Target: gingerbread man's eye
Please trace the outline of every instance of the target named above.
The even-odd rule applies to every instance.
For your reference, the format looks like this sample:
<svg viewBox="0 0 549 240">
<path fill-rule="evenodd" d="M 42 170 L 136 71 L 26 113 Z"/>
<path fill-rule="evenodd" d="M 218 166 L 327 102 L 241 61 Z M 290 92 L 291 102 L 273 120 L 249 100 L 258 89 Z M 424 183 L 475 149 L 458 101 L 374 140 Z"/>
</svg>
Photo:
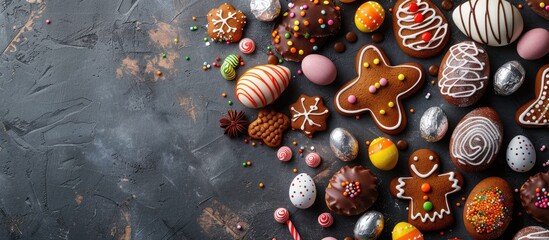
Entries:
<svg viewBox="0 0 549 240">
<path fill-rule="evenodd" d="M 431 156 L 429 156 L 429 160 L 432 161 L 434 160 L 434 158 L 431 154 Z"/>
<path fill-rule="evenodd" d="M 418 161 L 418 157 L 416 156 L 414 156 L 413 160 L 417 162 Z"/>
</svg>

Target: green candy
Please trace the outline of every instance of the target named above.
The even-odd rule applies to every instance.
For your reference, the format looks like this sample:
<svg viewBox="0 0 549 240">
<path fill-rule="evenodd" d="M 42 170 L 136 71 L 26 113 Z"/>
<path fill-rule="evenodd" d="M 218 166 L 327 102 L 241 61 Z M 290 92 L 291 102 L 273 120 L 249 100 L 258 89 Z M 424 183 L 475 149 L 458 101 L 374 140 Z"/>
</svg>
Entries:
<svg viewBox="0 0 549 240">
<path fill-rule="evenodd" d="M 425 203 L 424 201 L 423 208 L 425 211 L 431 211 L 433 209 L 433 205 L 432 202 L 428 201 L 426 201 Z"/>
<path fill-rule="evenodd" d="M 229 62 L 225 61 L 222 65 L 220 69 L 221 74 L 223 78 L 230 81 L 235 79 L 236 77 L 236 72 Z"/>
<path fill-rule="evenodd" d="M 232 68 L 237 68 L 235 67 L 239 66 L 240 61 L 237 55 L 236 54 L 232 54 L 228 56 L 227 56 L 224 61 L 223 65 L 227 63 L 231 65 L 229 66 L 232 66 Z"/>
</svg>

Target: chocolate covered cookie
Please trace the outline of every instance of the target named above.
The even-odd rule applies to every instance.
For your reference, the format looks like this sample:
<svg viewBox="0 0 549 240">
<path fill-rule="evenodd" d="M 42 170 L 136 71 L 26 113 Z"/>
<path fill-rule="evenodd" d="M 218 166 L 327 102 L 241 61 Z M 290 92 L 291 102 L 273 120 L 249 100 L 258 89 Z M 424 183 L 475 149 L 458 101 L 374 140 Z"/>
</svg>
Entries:
<svg viewBox="0 0 549 240">
<path fill-rule="evenodd" d="M 488 87 L 490 71 L 490 66 L 487 52 L 477 43 L 470 41 L 465 41 L 451 46 L 445 56 L 442 60 L 438 76 L 439 80 L 438 85 L 441 94 L 446 101 L 451 104 L 460 107 L 465 107 L 470 106 L 477 102 L 483 95 Z"/>
<path fill-rule="evenodd" d="M 333 35 L 338 33 L 341 25 L 341 17 L 340 8 L 336 6 L 332 0 L 325 0 L 321 1 L 315 0 L 298 0 L 289 4 L 289 9 L 282 14 L 281 22 L 279 24 L 289 30 L 302 36 L 309 37 L 324 37 Z"/>
<path fill-rule="evenodd" d="M 463 178 L 461 174 L 455 171 L 440 174 L 440 166 L 441 162 L 438 155 L 433 151 L 425 149 L 415 151 L 410 157 L 408 165 L 412 177 L 400 177 L 392 180 L 390 186 L 390 192 L 395 198 L 410 200 L 408 208 L 408 222 L 416 227 L 420 230 L 431 231 L 443 229 L 453 225 L 454 221 L 454 216 L 451 205 L 448 201 L 448 196 L 461 190 L 463 183 Z"/>
<path fill-rule="evenodd" d="M 395 4 L 393 14 L 393 29 L 395 33 L 396 41 L 401 49 L 408 55 L 419 58 L 428 58 L 436 55 L 443 50 L 449 40 L 450 33 L 447 20 L 437 6 L 429 0 L 398 0 Z"/>
<path fill-rule="evenodd" d="M 360 166 L 348 167 L 350 166 L 344 166 L 336 173 L 332 177 L 326 189 L 325 200 L 329 209 L 337 214 L 349 216 L 360 214 L 369 209 L 377 199 L 379 194 L 377 189 L 378 185 L 378 178 L 373 175 L 371 171 Z"/>
<path fill-rule="evenodd" d="M 450 156 L 455 165 L 464 171 L 471 172 L 475 172 L 484 171 L 492 165 L 500 151 L 503 138 L 503 127 L 499 115 L 494 109 L 487 107 L 482 107 L 476 109 L 465 115 L 455 128 L 450 141 Z"/>
<path fill-rule="evenodd" d="M 243 31 L 246 24 L 246 16 L 240 10 L 236 10 L 231 4 L 224 3 L 217 8 L 210 10 L 207 15 L 208 25 L 208 34 L 212 39 L 217 40 L 221 40 L 231 42 L 238 42 L 242 37 Z"/>
<path fill-rule="evenodd" d="M 289 106 L 291 115 L 292 113 L 291 124 L 292 128 L 301 130 L 304 133 L 310 137 L 317 131 L 322 131 L 326 130 L 326 121 L 330 114 L 330 112 L 325 105 L 321 97 L 317 96 L 312 97 L 302 94 L 297 101 Z"/>
<path fill-rule="evenodd" d="M 366 45 L 359 50 L 356 57 L 356 71 L 358 76 L 345 84 L 336 94 L 334 101 L 336 110 L 343 115 L 348 116 L 354 116 L 369 112 L 380 130 L 389 134 L 396 134 L 404 130 L 406 126 L 406 114 L 401 100 L 410 96 L 419 90 L 424 82 L 425 76 L 423 69 L 419 64 L 413 63 L 409 63 L 393 66 L 390 63 L 384 52 L 375 45 Z"/>
<path fill-rule="evenodd" d="M 281 144 L 283 137 L 283 133 L 289 128 L 290 124 L 289 118 L 285 115 L 281 113 L 275 111 L 271 109 L 262 109 L 259 113 L 257 119 L 250 124 L 248 128 L 248 133 L 251 138 L 262 140 L 268 147 L 277 147 Z"/>
<path fill-rule="evenodd" d="M 327 38 L 325 37 L 306 37 L 293 32 L 282 25 L 277 24 L 273 30 L 271 34 L 272 39 L 272 43 L 278 53 L 280 53 L 285 60 L 288 61 L 300 62 L 308 55 L 317 52 L 320 48 L 326 42 Z"/>
<path fill-rule="evenodd" d="M 542 66 L 538 72 L 536 78 L 535 87 L 535 91 L 536 97 L 518 109 L 515 116 L 515 120 L 520 126 L 530 128 L 545 128 L 549 127 L 549 64 L 545 64 L 547 65 Z"/>
<path fill-rule="evenodd" d="M 549 171 L 544 173 L 539 173 L 529 178 L 521 187 L 520 191 L 520 195 L 521 203 L 524 208 L 528 214 L 530 214 L 533 218 L 539 222 L 549 225 Z"/>
</svg>

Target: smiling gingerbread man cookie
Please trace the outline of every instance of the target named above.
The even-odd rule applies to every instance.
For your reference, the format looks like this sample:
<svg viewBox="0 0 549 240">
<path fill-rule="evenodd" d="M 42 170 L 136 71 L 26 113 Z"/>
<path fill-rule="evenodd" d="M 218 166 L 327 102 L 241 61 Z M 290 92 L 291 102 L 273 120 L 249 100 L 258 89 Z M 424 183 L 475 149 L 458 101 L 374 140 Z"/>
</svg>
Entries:
<svg viewBox="0 0 549 240">
<path fill-rule="evenodd" d="M 380 130 L 388 134 L 397 134 L 406 128 L 406 115 L 401 100 L 410 96 L 421 88 L 425 75 L 421 66 L 415 63 L 409 63 L 393 66 L 390 63 L 384 52 L 376 46 L 372 45 L 366 45 L 359 50 L 356 57 L 356 71 L 358 76 L 347 83 L 336 93 L 334 102 L 336 110 L 343 115 L 350 116 L 355 116 L 366 112 L 370 112 L 376 124 Z"/>
<path fill-rule="evenodd" d="M 426 149 L 421 149 L 416 151 L 410 156 L 409 163 L 409 169 L 412 177 L 403 177 L 392 179 L 390 186 L 390 192 L 395 198 L 410 200 L 408 208 L 408 222 L 421 230 L 429 231 L 440 230 L 448 227 L 452 225 L 454 221 L 452 210 L 447 196 L 461 190 L 463 183 L 463 178 L 461 174 L 455 171 L 439 174 L 440 170 L 440 160 L 438 155 L 433 151 Z"/>
</svg>

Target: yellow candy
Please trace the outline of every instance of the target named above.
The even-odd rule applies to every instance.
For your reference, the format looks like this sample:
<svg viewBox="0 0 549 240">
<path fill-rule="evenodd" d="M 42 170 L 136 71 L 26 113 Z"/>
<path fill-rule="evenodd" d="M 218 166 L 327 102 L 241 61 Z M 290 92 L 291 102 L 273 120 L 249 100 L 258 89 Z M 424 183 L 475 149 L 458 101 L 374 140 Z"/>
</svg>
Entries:
<svg viewBox="0 0 549 240">
<path fill-rule="evenodd" d="M 355 24 L 358 30 L 362 32 L 370 32 L 374 31 L 380 27 L 384 20 L 385 12 L 382 6 L 378 3 L 374 1 L 369 1 L 362 4 L 357 10 L 355 14 L 355 19 L 354 17 Z"/>
<path fill-rule="evenodd" d="M 400 222 L 394 226 L 392 233 L 392 239 L 395 240 L 407 240 L 411 239 L 418 240 L 424 240 L 422 233 L 414 226 L 406 222 Z"/>
<path fill-rule="evenodd" d="M 373 63 L 377 65 L 378 64 L 380 63 L 380 60 L 377 58 L 376 57 L 373 61 Z"/>
<path fill-rule="evenodd" d="M 375 167 L 381 170 L 387 171 L 393 169 L 396 165 L 398 161 L 398 151 L 396 145 L 389 139 L 382 137 L 380 137 L 375 139 L 370 143 L 369 148 L 369 156 L 370 160 Z"/>
</svg>

